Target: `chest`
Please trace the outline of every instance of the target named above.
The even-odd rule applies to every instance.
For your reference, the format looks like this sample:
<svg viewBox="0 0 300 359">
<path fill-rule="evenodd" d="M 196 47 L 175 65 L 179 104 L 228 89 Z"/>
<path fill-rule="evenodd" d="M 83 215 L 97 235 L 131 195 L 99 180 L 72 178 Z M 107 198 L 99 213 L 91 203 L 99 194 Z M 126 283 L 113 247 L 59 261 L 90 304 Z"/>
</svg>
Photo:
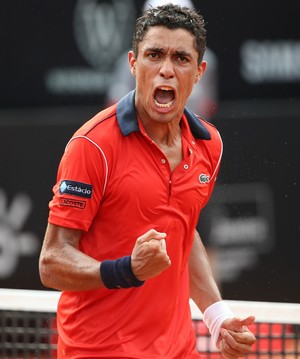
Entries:
<svg viewBox="0 0 300 359">
<path fill-rule="evenodd" d="M 106 192 L 106 199 L 128 206 L 129 202 L 133 208 L 137 206 L 144 212 L 152 211 L 163 206 L 180 208 L 187 213 L 191 211 L 199 211 L 209 195 L 211 188 L 211 184 L 209 179 L 213 172 L 214 167 L 207 153 L 205 146 L 192 147 L 185 141 L 182 142 L 182 148 L 178 149 L 166 150 L 161 149 L 153 143 L 146 141 L 138 141 L 134 146 L 125 144 L 111 163 Z"/>
</svg>

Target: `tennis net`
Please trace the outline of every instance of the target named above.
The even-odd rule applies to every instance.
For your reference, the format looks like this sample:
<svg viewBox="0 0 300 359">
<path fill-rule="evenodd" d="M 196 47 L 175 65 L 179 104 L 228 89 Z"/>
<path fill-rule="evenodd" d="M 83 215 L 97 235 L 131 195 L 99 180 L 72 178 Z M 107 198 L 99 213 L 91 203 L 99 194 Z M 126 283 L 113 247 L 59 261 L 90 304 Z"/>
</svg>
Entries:
<svg viewBox="0 0 300 359">
<path fill-rule="evenodd" d="M 56 307 L 60 292 L 50 291 L 22 290 L 12 289 L 0 289 L 0 357 L 4 359 L 15 358 L 30 358 L 52 359 L 56 358 L 57 331 L 56 326 Z M 272 358 L 300 359 L 300 304 L 286 303 L 235 301 L 226 301 L 237 316 L 256 315 L 256 321 L 251 327 L 257 338 L 253 353 L 245 356 L 245 358 L 252 359 L 259 358 L 263 359 Z M 208 331 L 202 320 L 202 314 L 191 300 L 191 309 L 196 338 L 197 348 L 203 359 L 217 359 L 222 358 L 219 352 L 214 351 Z"/>
</svg>

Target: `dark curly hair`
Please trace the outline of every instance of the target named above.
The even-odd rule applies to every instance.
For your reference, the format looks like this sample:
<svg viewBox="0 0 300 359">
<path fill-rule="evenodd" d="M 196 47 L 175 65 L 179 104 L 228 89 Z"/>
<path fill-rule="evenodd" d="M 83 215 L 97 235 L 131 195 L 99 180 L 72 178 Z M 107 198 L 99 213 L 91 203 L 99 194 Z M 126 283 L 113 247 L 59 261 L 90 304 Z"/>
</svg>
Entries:
<svg viewBox="0 0 300 359">
<path fill-rule="evenodd" d="M 162 6 L 151 8 L 144 12 L 142 16 L 137 19 L 132 41 L 132 49 L 136 58 L 138 55 L 138 45 L 144 38 L 149 28 L 153 26 L 163 26 L 169 29 L 177 29 L 181 28 L 190 32 L 195 37 L 195 48 L 198 53 L 198 63 L 201 64 L 206 46 L 206 32 L 204 20 L 201 14 L 194 10 L 186 7 L 182 7 L 170 3 Z"/>
</svg>

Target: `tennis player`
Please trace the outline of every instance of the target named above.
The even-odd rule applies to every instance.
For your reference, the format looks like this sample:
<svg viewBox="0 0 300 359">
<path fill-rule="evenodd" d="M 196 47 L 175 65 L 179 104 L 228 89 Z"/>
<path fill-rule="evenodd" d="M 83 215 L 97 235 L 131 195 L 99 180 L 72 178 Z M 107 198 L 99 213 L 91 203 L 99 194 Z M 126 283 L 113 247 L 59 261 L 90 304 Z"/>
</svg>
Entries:
<svg viewBox="0 0 300 359">
<path fill-rule="evenodd" d="M 191 359 L 200 357 L 196 349 L 195 333 L 192 327 L 189 300 L 190 296 L 204 314 L 204 321 L 209 328 L 215 344 L 226 359 L 238 358 L 251 351 L 255 338 L 248 328 L 255 317 L 236 318 L 222 299 L 213 277 L 202 242 L 195 228 L 201 210 L 209 200 L 219 169 L 222 152 L 222 141 L 216 128 L 187 109 L 185 105 L 194 85 L 200 80 L 205 71 L 206 63 L 202 60 L 206 44 L 206 33 L 202 16 L 194 10 L 168 4 L 148 10 L 137 20 L 132 49 L 128 56 L 130 69 L 136 80 L 136 89 L 128 94 L 116 104 L 98 113 L 75 133 L 69 142 L 60 163 L 53 198 L 50 203 L 49 222 L 40 256 L 40 274 L 43 285 L 62 291 L 57 313 L 58 335 L 58 358 L 86 358 Z"/>
</svg>

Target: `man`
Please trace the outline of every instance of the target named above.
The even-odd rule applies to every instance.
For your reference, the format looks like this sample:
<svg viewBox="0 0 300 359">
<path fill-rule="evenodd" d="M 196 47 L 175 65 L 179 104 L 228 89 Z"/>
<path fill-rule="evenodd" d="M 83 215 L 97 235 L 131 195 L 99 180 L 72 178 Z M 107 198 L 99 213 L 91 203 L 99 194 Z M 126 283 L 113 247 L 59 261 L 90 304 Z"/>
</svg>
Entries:
<svg viewBox="0 0 300 359">
<path fill-rule="evenodd" d="M 169 4 L 148 10 L 137 22 L 133 40 L 133 50 L 129 52 L 129 64 L 136 81 L 136 90 L 128 94 L 117 104 L 99 113 L 76 132 L 69 143 L 59 166 L 58 177 L 50 207 L 49 221 L 40 258 L 40 273 L 43 284 L 62 291 L 57 314 L 59 339 L 58 346 L 58 358 L 163 358 L 168 359 L 199 358 L 195 345 L 195 337 L 191 323 L 189 300 L 190 296 L 202 312 L 216 344 L 226 358 L 237 358 L 250 351 L 255 339 L 247 326 L 253 322 L 253 316 L 243 319 L 235 318 L 222 300 L 210 270 L 205 250 L 195 229 L 199 213 L 210 197 L 219 167 L 222 150 L 221 139 L 216 129 L 184 108 L 195 83 L 199 82 L 207 65 L 202 59 L 205 48 L 204 19 L 193 10 Z"/>
</svg>

